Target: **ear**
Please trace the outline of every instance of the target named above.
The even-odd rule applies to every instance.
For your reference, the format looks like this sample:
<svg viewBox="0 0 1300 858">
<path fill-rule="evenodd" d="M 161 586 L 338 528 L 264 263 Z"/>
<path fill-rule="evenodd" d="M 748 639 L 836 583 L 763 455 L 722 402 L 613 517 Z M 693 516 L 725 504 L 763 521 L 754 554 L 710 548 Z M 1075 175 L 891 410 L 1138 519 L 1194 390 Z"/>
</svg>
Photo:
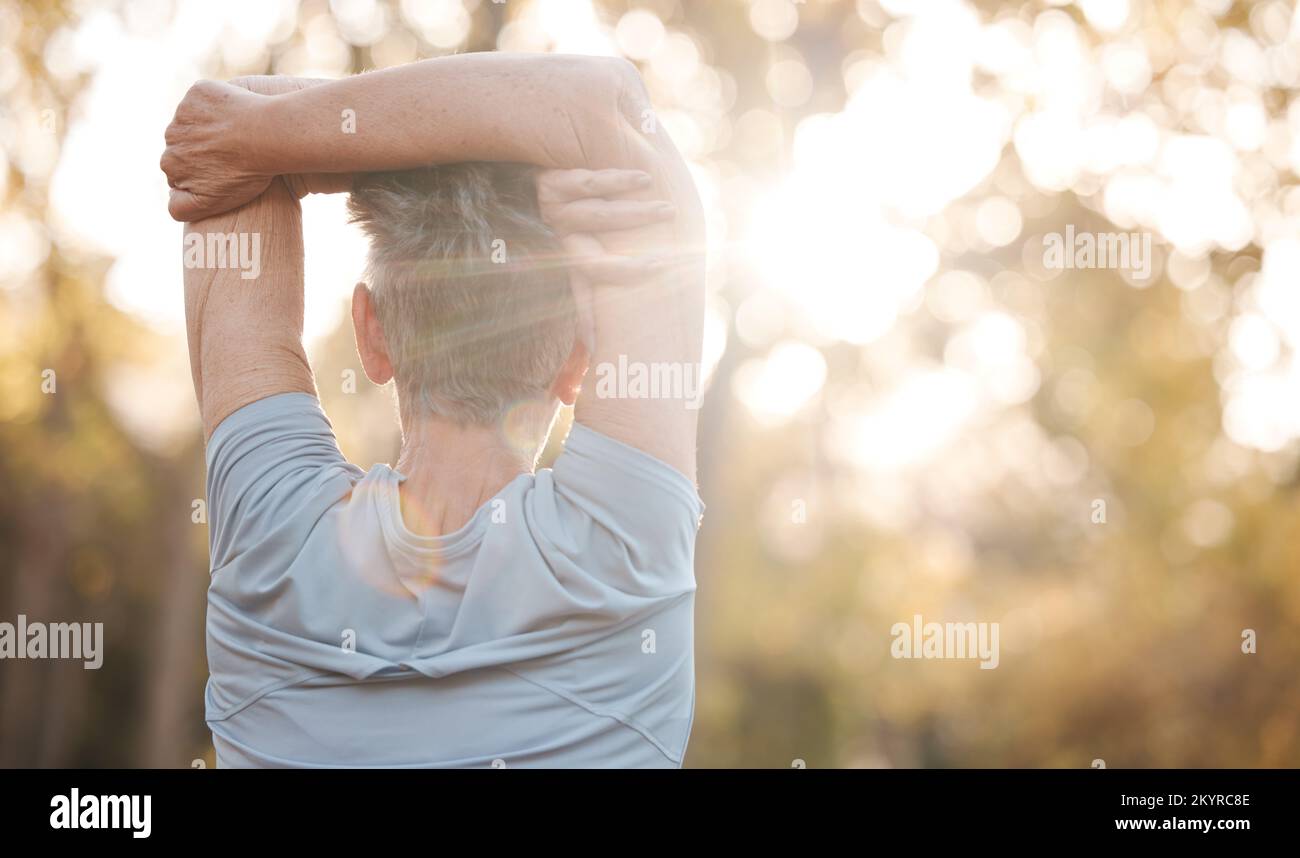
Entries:
<svg viewBox="0 0 1300 858">
<path fill-rule="evenodd" d="M 393 378 L 394 372 L 385 337 L 375 310 L 372 294 L 365 283 L 357 283 L 354 289 L 351 308 L 358 353 L 366 376 L 376 385 L 383 385 Z"/>
<path fill-rule="evenodd" d="M 567 406 L 572 406 L 575 402 L 589 366 L 589 351 L 580 338 L 576 338 L 572 350 L 551 386 L 550 393 Z"/>
</svg>

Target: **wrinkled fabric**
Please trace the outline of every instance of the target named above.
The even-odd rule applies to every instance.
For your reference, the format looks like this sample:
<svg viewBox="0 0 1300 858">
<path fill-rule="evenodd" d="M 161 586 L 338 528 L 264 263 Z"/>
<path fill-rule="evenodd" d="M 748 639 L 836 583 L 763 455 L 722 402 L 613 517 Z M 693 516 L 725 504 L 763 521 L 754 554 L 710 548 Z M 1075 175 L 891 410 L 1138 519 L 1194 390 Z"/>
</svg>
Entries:
<svg viewBox="0 0 1300 858">
<path fill-rule="evenodd" d="M 232 414 L 214 431 L 207 448 L 211 567 L 207 620 L 209 670 L 205 713 L 222 766 L 491 766 L 671 767 L 680 765 L 690 731 L 694 699 L 693 640 L 694 544 L 704 505 L 687 477 L 643 452 L 576 424 L 553 468 L 517 476 L 456 532 L 432 538 L 409 532 L 402 518 L 398 489 L 404 477 L 385 464 L 363 471 L 345 460 L 316 397 L 292 392 L 257 401 Z"/>
</svg>

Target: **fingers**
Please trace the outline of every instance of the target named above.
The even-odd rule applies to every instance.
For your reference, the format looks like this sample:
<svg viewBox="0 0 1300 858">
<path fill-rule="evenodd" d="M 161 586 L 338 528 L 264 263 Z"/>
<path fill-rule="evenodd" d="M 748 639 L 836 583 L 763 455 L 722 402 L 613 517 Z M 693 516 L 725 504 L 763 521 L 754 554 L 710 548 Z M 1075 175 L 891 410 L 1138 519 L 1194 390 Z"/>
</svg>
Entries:
<svg viewBox="0 0 1300 858">
<path fill-rule="evenodd" d="M 649 174 L 639 170 L 606 169 L 600 170 L 571 169 L 567 170 L 542 170 L 537 175 L 538 198 L 541 203 L 566 202 L 592 197 L 612 196 L 648 187 L 651 181 Z"/>
<path fill-rule="evenodd" d="M 676 216 L 676 208 L 670 203 L 662 201 L 608 200 L 597 198 L 585 198 L 572 202 L 549 205 L 544 208 L 543 217 L 551 228 L 560 234 L 601 232 L 628 229 L 670 220 Z"/>
<path fill-rule="evenodd" d="M 543 218 L 552 229 L 561 234 L 609 232 L 634 228 L 670 220 L 676 216 L 676 209 L 671 203 L 659 201 L 608 199 L 650 186 L 651 178 L 645 171 L 616 169 L 595 170 L 574 169 L 570 170 L 542 170 L 537 175 L 538 200 Z"/>
<path fill-rule="evenodd" d="M 203 209 L 198 199 L 189 191 L 173 188 L 169 193 L 168 213 L 175 221 L 188 222 L 199 220 L 203 214 Z"/>
<path fill-rule="evenodd" d="M 564 237 L 562 241 L 566 262 L 574 273 L 594 284 L 623 284 L 643 281 L 648 277 L 661 271 L 666 265 L 661 258 L 650 255 L 632 257 L 609 254 L 598 241 L 589 235 L 574 234 Z"/>
<path fill-rule="evenodd" d="M 180 170 L 180 160 L 171 147 L 169 146 L 164 152 L 160 159 L 159 165 L 161 170 L 167 175 L 170 186 L 176 181 Z"/>
</svg>

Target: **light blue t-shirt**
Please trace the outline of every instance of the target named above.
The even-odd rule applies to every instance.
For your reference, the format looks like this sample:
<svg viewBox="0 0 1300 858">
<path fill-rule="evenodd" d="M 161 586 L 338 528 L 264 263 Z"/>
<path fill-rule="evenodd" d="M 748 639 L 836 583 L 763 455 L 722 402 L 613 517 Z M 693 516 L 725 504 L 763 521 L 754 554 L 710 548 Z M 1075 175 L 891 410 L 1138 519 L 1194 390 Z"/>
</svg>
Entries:
<svg viewBox="0 0 1300 858">
<path fill-rule="evenodd" d="M 691 481 L 656 458 L 576 424 L 554 468 L 516 477 L 457 531 L 434 538 L 410 533 L 401 517 L 398 487 L 404 477 L 384 464 L 365 472 L 345 460 L 316 397 L 295 392 L 265 398 L 239 410 L 220 423 L 206 447 L 212 578 L 208 593 L 206 714 L 220 766 L 676 767 L 681 764 L 693 715 L 693 551 L 703 506 Z"/>
</svg>

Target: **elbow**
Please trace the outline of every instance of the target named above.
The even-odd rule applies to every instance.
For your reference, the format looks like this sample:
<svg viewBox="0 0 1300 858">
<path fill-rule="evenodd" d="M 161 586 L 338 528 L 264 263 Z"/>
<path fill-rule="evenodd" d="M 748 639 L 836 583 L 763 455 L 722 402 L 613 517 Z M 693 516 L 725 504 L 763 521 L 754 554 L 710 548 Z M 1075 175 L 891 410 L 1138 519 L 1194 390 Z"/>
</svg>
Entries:
<svg viewBox="0 0 1300 858">
<path fill-rule="evenodd" d="M 609 57 L 565 55 L 549 55 L 535 60 L 539 79 L 557 101 L 557 109 L 547 119 L 545 166 L 565 168 L 645 168 L 654 148 L 644 139 L 646 127 L 654 128 L 648 92 L 636 67 L 626 60 Z"/>
<path fill-rule="evenodd" d="M 613 89 L 615 103 L 624 119 L 635 127 L 640 127 L 645 121 L 652 108 L 648 92 L 641 74 L 634 64 L 622 58 L 605 58 L 607 65 L 605 72 Z"/>
<path fill-rule="evenodd" d="M 649 145 L 644 136 L 656 130 L 656 122 L 647 88 L 636 66 L 625 59 L 609 57 L 588 57 L 585 72 L 585 85 L 579 90 L 588 93 L 580 135 L 586 139 L 584 149 L 589 153 L 601 153 L 602 166 L 643 167 L 654 147 Z"/>
<path fill-rule="evenodd" d="M 634 64 L 623 58 L 600 56 L 575 56 L 562 57 L 571 75 L 569 80 L 570 92 L 581 94 L 588 111 L 598 118 L 609 120 L 609 112 L 613 111 L 627 122 L 639 125 L 650 104 L 648 93 L 640 73 Z"/>
</svg>

